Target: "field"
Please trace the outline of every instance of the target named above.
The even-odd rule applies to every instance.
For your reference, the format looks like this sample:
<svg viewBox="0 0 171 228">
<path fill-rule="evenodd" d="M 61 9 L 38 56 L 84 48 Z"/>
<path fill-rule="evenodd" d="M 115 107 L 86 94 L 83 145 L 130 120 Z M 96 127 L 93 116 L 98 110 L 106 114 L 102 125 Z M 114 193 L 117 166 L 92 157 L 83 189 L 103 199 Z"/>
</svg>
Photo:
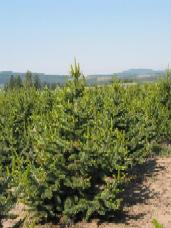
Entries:
<svg viewBox="0 0 171 228">
<path fill-rule="evenodd" d="M 163 78 L 148 84 L 134 84 L 127 86 L 118 81 L 114 81 L 110 86 L 104 86 L 88 88 L 83 76 L 80 72 L 79 64 L 75 64 L 71 69 L 72 80 L 62 87 L 58 87 L 54 90 L 46 88 L 40 89 L 28 81 L 22 86 L 10 88 L 0 91 L 0 157 L 1 161 L 0 172 L 0 222 L 6 225 L 12 208 L 17 208 L 17 205 L 23 205 L 26 210 L 19 226 L 32 227 L 43 224 L 46 228 L 50 224 L 69 226 L 85 221 L 101 221 L 105 224 L 112 221 L 112 227 L 116 224 L 121 227 L 127 226 L 122 224 L 123 214 L 127 214 L 125 218 L 130 216 L 130 223 L 136 227 L 145 227 L 145 223 L 150 225 L 153 218 L 152 207 L 148 208 L 142 202 L 139 206 L 128 206 L 128 201 L 136 201 L 136 196 L 133 192 L 138 175 L 145 166 L 141 176 L 142 180 L 138 194 L 139 198 L 148 173 L 150 161 L 163 153 L 169 153 L 169 149 L 171 133 L 171 78 L 169 70 Z M 140 212 L 145 214 L 147 210 L 151 216 L 146 220 L 141 220 L 137 225 L 136 218 Z M 159 214 L 155 217 L 168 225 L 167 213 L 164 221 Z M 165 178 L 171 179 L 163 170 L 159 170 Z M 159 167 L 160 157 L 154 170 Z M 148 200 L 149 204 L 153 205 L 154 201 Z M 154 171 L 151 176 L 155 178 Z M 162 194 L 169 189 L 164 189 Z M 148 179 L 147 184 L 152 182 Z"/>
</svg>

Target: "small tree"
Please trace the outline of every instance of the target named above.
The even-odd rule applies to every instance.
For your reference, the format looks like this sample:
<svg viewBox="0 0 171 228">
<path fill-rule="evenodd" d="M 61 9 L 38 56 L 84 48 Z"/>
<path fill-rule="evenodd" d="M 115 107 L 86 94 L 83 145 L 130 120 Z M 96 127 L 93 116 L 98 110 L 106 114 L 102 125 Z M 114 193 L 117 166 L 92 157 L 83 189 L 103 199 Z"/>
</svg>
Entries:
<svg viewBox="0 0 171 228">
<path fill-rule="evenodd" d="M 56 105 L 45 113 L 39 116 L 35 115 L 32 117 L 34 129 L 30 134 L 32 134 L 33 154 L 33 159 L 28 161 L 25 171 L 21 170 L 19 177 L 20 185 L 23 191 L 22 195 L 28 204 L 37 214 L 39 218 L 68 222 L 75 218 L 89 219 L 94 215 L 102 215 L 106 216 L 117 211 L 120 207 L 120 201 L 118 195 L 121 189 L 120 185 L 122 182 L 122 174 L 120 170 L 124 168 L 123 164 L 117 161 L 120 159 L 119 154 L 126 154 L 126 150 L 122 144 L 124 145 L 124 138 L 123 134 L 117 131 L 113 133 L 108 128 L 110 124 L 107 114 L 96 109 L 96 97 L 91 97 L 91 91 L 86 90 L 84 76 L 81 74 L 79 65 L 75 60 L 75 65 L 71 67 L 71 74 L 73 79 L 60 92 L 57 98 Z M 118 152 L 117 147 L 121 147 Z M 116 157 L 116 161 L 111 159 Z M 23 167 L 22 165 L 17 167 Z"/>
</svg>

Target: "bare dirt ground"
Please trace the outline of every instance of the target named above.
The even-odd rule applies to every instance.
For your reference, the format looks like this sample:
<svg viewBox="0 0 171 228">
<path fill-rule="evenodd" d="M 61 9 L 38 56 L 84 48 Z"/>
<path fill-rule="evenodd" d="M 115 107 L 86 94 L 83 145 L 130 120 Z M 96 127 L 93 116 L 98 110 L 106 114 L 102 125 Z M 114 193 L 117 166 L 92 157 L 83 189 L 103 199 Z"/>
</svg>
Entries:
<svg viewBox="0 0 171 228">
<path fill-rule="evenodd" d="M 117 228 L 132 227 L 142 227 L 149 228 L 153 227 L 151 221 L 155 218 L 162 224 L 163 224 L 165 228 L 171 228 L 171 157 L 167 157 L 163 158 L 159 158 L 150 161 L 142 168 L 146 170 L 139 170 L 139 180 L 136 181 L 131 188 L 128 189 L 126 198 L 127 204 L 125 211 L 126 216 L 125 217 L 125 224 L 118 224 Z"/>
<path fill-rule="evenodd" d="M 138 171 L 138 176 L 136 180 L 128 187 L 125 196 L 125 202 L 126 206 L 123 214 L 121 218 L 119 218 L 117 222 L 107 223 L 103 223 L 99 224 L 95 222 L 87 224 L 78 224 L 72 227 L 77 228 L 98 228 L 96 227 L 103 228 L 153 228 L 152 220 L 155 218 L 166 228 L 171 228 L 171 157 L 162 157 L 150 160 L 142 167 L 135 170 L 136 174 Z"/>
<path fill-rule="evenodd" d="M 155 158 L 147 162 L 147 164 L 142 167 L 135 170 L 136 174 L 138 171 L 138 176 L 136 180 L 129 186 L 128 185 L 124 200 L 126 205 L 123 215 L 116 221 L 106 223 L 102 221 L 103 222 L 96 221 L 89 223 L 79 223 L 72 226 L 72 228 L 110 228 L 152 228 L 154 227 L 151 222 L 155 217 L 166 228 L 171 228 L 171 157 Z M 20 216 L 15 220 L 8 220 L 4 221 L 3 227 L 8 228 L 12 227 L 23 215 L 23 206 L 19 205 L 15 208 L 14 212 Z M 46 228 L 55 227 L 60 227 L 47 225 L 45 226 L 37 226 L 38 228 L 42 227 Z"/>
</svg>

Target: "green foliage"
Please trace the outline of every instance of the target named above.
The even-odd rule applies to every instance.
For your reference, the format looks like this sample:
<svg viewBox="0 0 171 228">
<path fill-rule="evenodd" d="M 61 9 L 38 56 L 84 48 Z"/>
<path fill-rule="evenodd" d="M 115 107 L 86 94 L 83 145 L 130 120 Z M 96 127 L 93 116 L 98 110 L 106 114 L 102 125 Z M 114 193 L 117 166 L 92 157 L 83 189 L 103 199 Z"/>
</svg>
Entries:
<svg viewBox="0 0 171 228">
<path fill-rule="evenodd" d="M 23 82 L 21 78 L 19 75 L 15 76 L 11 75 L 10 79 L 9 80 L 5 85 L 5 87 L 4 85 L 5 90 L 15 90 L 13 89 L 17 90 L 23 87 L 26 89 L 28 89 L 32 87 L 34 87 L 36 89 L 41 89 L 43 86 L 43 84 L 40 79 L 38 75 L 34 75 L 29 71 L 27 72 L 26 73 L 24 77 L 24 78 Z"/>
<path fill-rule="evenodd" d="M 154 226 L 154 228 L 164 228 L 164 226 L 159 223 L 156 219 L 153 219 L 152 223 Z"/>
<path fill-rule="evenodd" d="M 33 78 L 33 84 L 36 89 L 41 89 L 42 85 L 40 79 L 38 75 L 35 75 Z"/>
<path fill-rule="evenodd" d="M 18 89 L 22 87 L 23 86 L 21 78 L 19 75 L 14 77 L 12 74 L 9 80 L 5 85 L 5 90 L 9 90 Z"/>
<path fill-rule="evenodd" d="M 2 159 L 2 157 L 0 157 L 0 227 L 2 227 L 2 221 L 3 219 L 7 219 L 9 214 L 8 214 L 9 212 L 14 206 L 16 202 L 16 197 L 15 190 L 12 191 L 12 186 L 13 188 L 12 181 L 12 177 L 9 172 L 9 170 L 7 170 L 3 164 Z"/>
<path fill-rule="evenodd" d="M 151 154 L 153 148 L 158 144 L 170 140 L 171 128 L 171 113 L 170 106 L 171 84 L 168 72 L 166 78 L 150 84 L 123 86 L 118 80 L 109 86 L 87 88 L 85 79 L 80 70 L 80 66 L 75 62 L 70 71 L 72 78 L 65 86 L 52 91 L 47 88 L 39 90 L 39 78 L 33 78 L 31 72 L 27 72 L 23 87 L 0 92 L 0 153 L 2 168 L 7 167 L 16 185 L 15 189 L 20 192 L 20 198 L 40 220 L 46 221 L 67 222 L 77 219 L 90 219 L 96 216 L 103 216 L 108 217 L 113 216 L 123 207 L 121 194 L 124 190 L 125 183 L 129 181 L 127 174 L 130 168 L 145 161 Z M 9 189 L 3 183 L 12 183 L 9 179 L 5 180 L 2 174 L 2 194 L 9 194 Z"/>
<path fill-rule="evenodd" d="M 31 72 L 29 71 L 27 71 L 25 75 L 24 82 L 23 83 L 24 87 L 29 88 L 33 86 L 33 76 Z"/>
</svg>

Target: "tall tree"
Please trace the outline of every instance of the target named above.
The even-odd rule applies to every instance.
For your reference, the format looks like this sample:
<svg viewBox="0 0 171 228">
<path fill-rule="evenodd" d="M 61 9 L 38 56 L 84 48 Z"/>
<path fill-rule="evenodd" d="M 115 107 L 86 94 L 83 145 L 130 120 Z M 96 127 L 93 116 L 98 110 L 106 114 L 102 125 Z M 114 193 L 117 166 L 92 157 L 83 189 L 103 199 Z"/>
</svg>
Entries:
<svg viewBox="0 0 171 228">
<path fill-rule="evenodd" d="M 41 89 L 42 85 L 41 86 L 41 81 L 38 75 L 35 75 L 33 79 L 33 83 L 35 88 L 37 89 Z"/>
<path fill-rule="evenodd" d="M 4 87 L 6 90 L 11 89 L 13 89 L 15 86 L 15 79 L 13 75 L 11 75 L 9 80 L 7 82 Z"/>
<path fill-rule="evenodd" d="M 15 77 L 15 88 L 21 88 L 23 85 L 21 77 L 18 75 Z"/>
<path fill-rule="evenodd" d="M 33 86 L 33 76 L 31 72 L 29 71 L 27 71 L 25 75 L 24 82 L 24 87 L 28 87 L 26 88 L 31 87 Z"/>
</svg>

